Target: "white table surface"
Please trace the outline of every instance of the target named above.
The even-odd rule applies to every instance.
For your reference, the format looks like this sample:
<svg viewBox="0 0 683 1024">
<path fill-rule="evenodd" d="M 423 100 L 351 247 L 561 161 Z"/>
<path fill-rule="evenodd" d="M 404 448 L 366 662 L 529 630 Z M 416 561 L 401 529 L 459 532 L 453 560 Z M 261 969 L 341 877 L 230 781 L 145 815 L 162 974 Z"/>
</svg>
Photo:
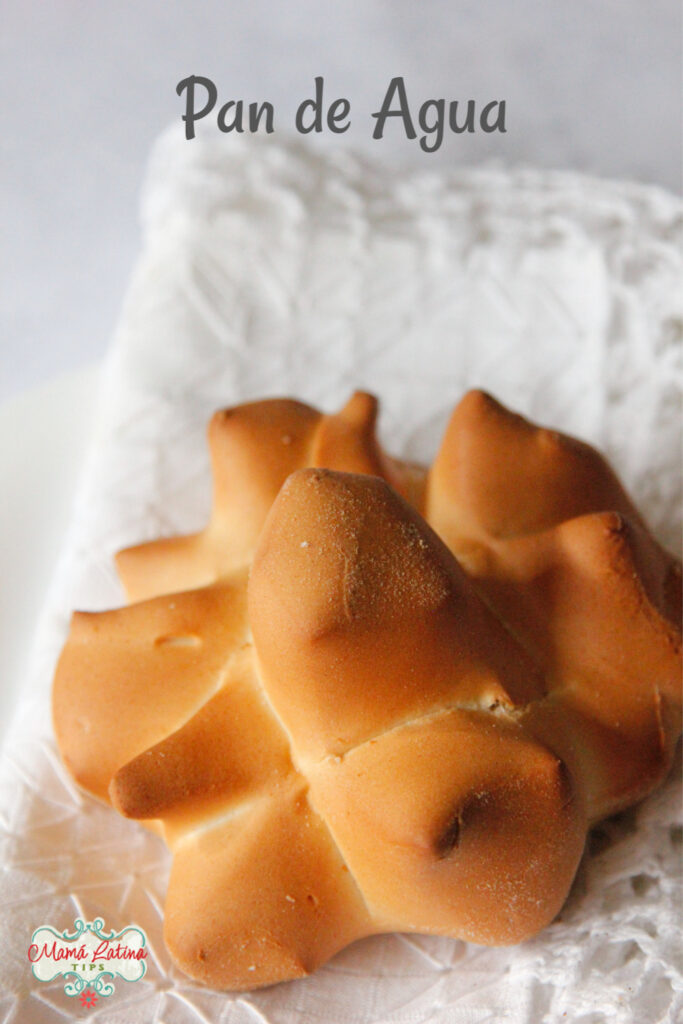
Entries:
<svg viewBox="0 0 683 1024">
<path fill-rule="evenodd" d="M 0 509 L 0 648 L 3 652 L 3 672 L 0 681 L 0 745 L 10 725 L 13 708 L 28 674 L 35 630 L 68 527 L 76 488 L 86 452 L 97 402 L 99 366 L 91 365 L 60 376 L 0 405 L 0 435 L 6 443 L 0 444 L 0 479 L 12 482 L 4 489 Z"/>
</svg>

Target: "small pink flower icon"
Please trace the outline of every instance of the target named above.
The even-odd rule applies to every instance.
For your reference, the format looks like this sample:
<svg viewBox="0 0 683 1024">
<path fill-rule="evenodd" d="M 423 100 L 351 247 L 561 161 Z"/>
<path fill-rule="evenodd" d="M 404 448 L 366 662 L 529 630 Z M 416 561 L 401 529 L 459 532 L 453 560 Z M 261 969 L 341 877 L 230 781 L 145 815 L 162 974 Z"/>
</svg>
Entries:
<svg viewBox="0 0 683 1024">
<path fill-rule="evenodd" d="M 88 987 L 80 995 L 80 1001 L 83 1007 L 90 1009 L 94 1007 L 95 1003 L 98 1001 L 98 997 L 94 990 Z"/>
</svg>

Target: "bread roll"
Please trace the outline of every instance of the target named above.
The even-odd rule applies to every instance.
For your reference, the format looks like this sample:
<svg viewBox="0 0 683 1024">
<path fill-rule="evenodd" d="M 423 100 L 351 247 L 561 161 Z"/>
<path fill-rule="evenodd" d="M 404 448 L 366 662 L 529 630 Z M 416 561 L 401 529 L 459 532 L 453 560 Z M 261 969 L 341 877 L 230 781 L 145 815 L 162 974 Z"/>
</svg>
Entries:
<svg viewBox="0 0 683 1024">
<path fill-rule="evenodd" d="M 212 441 L 216 494 L 213 521 L 201 536 L 133 549 L 120 562 L 133 592 L 165 590 L 172 580 L 186 592 L 156 596 L 118 611 L 76 616 L 56 673 L 53 695 L 55 729 L 63 758 L 81 786 L 163 834 L 175 857 L 167 899 L 165 935 L 173 959 L 189 974 L 217 988 L 250 988 L 308 974 L 344 945 L 368 934 L 396 929 L 450 935 L 490 945 L 518 942 L 553 920 L 571 885 L 590 822 L 645 795 L 664 776 L 680 726 L 681 635 L 676 618 L 676 564 L 652 539 L 608 466 L 587 446 L 541 431 L 476 393 L 457 409 L 423 493 L 413 485 L 421 476 L 385 458 L 374 441 L 375 404 L 357 395 L 339 416 L 326 418 L 296 402 L 255 403 L 228 416 Z M 322 459 L 362 472 L 291 468 Z M 519 464 L 524 501 L 510 462 Z M 403 485 L 404 497 L 379 474 Z"/>
</svg>

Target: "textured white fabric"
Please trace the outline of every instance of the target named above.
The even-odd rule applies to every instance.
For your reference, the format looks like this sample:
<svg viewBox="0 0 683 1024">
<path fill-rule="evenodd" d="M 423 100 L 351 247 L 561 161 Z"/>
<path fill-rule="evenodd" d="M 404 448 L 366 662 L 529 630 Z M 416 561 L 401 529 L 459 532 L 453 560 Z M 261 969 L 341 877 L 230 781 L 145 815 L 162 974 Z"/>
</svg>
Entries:
<svg viewBox="0 0 683 1024">
<path fill-rule="evenodd" d="M 169 859 L 162 842 L 75 790 L 56 753 L 49 722 L 49 690 L 54 664 L 73 607 L 101 608 L 122 602 L 110 555 L 125 544 L 200 526 L 208 515 L 209 483 L 203 428 L 213 408 L 260 396 L 289 393 L 331 410 L 359 385 L 383 398 L 381 433 L 390 452 L 429 460 L 437 446 L 448 411 L 466 388 L 478 384 L 532 417 L 595 442 L 608 454 L 660 538 L 676 550 L 681 487 L 679 436 L 682 325 L 680 203 L 662 191 L 559 173 L 492 170 L 404 176 L 345 155 L 323 156 L 273 139 L 181 142 L 177 131 L 162 138 L 154 153 L 143 200 L 143 249 L 109 359 L 100 420 L 65 553 L 44 615 L 32 676 L 0 768 L 0 1020 L 33 1024 L 69 1019 L 77 1011 L 59 983 L 38 984 L 27 969 L 26 950 L 32 930 L 45 922 L 60 928 L 100 915 L 111 929 L 137 922 L 149 935 L 154 960 L 143 983 L 124 984 L 86 1016 L 116 1024 L 144 1022 L 333 1022 L 337 1024 L 518 1022 L 526 1024 L 677 1021 L 682 1013 L 680 771 L 645 804 L 595 828 L 568 902 L 557 920 L 538 937 L 515 948 L 490 950 L 434 937 L 385 936 L 356 943 L 309 979 L 237 996 L 209 992 L 173 970 L 161 939 L 161 916 Z"/>
</svg>

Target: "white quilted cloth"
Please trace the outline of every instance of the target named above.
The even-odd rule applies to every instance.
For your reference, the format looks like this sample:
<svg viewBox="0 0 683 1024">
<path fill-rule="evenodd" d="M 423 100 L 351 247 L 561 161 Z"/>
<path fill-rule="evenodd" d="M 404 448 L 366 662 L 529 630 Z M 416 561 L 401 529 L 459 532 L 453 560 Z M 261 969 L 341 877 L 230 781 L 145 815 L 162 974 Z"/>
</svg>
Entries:
<svg viewBox="0 0 683 1024">
<path fill-rule="evenodd" d="M 680 1021 L 683 1010 L 681 951 L 680 789 L 675 778 L 641 806 L 595 829 L 568 902 L 557 920 L 538 937 L 513 949 L 486 949 L 434 937 L 391 936 L 368 939 L 344 951 L 312 978 L 237 996 L 208 992 L 172 968 L 161 938 L 161 917 L 169 860 L 161 841 L 76 791 L 58 760 L 49 724 L 49 691 L 54 663 L 72 607 L 103 608 L 123 601 L 110 561 L 114 549 L 131 542 L 198 527 L 208 515 L 209 481 L 203 429 L 212 409 L 258 396 L 292 394 L 331 411 L 357 386 L 373 390 L 384 400 L 381 432 L 391 452 L 429 460 L 437 446 L 448 411 L 467 387 L 481 385 L 529 416 L 584 437 L 606 451 L 660 538 L 678 548 L 682 302 L 681 205 L 660 190 L 560 173 L 490 170 L 402 175 L 364 163 L 350 155 L 322 155 L 272 138 L 182 141 L 176 128 L 156 145 L 143 198 L 143 249 L 109 359 L 100 418 L 66 550 L 43 618 L 33 673 L 0 768 L 0 1019 L 23 1024 L 64 1021 L 76 1015 L 113 1024 L 163 1022 L 391 1024 L 502 1022 L 525 1024 Z M 99 914 L 110 929 L 136 923 L 148 931 L 153 955 L 147 978 L 136 985 L 119 981 L 114 995 L 85 1012 L 63 993 L 63 983 L 39 984 L 28 972 L 26 949 L 33 929 L 46 922 L 62 929 Z"/>
</svg>

